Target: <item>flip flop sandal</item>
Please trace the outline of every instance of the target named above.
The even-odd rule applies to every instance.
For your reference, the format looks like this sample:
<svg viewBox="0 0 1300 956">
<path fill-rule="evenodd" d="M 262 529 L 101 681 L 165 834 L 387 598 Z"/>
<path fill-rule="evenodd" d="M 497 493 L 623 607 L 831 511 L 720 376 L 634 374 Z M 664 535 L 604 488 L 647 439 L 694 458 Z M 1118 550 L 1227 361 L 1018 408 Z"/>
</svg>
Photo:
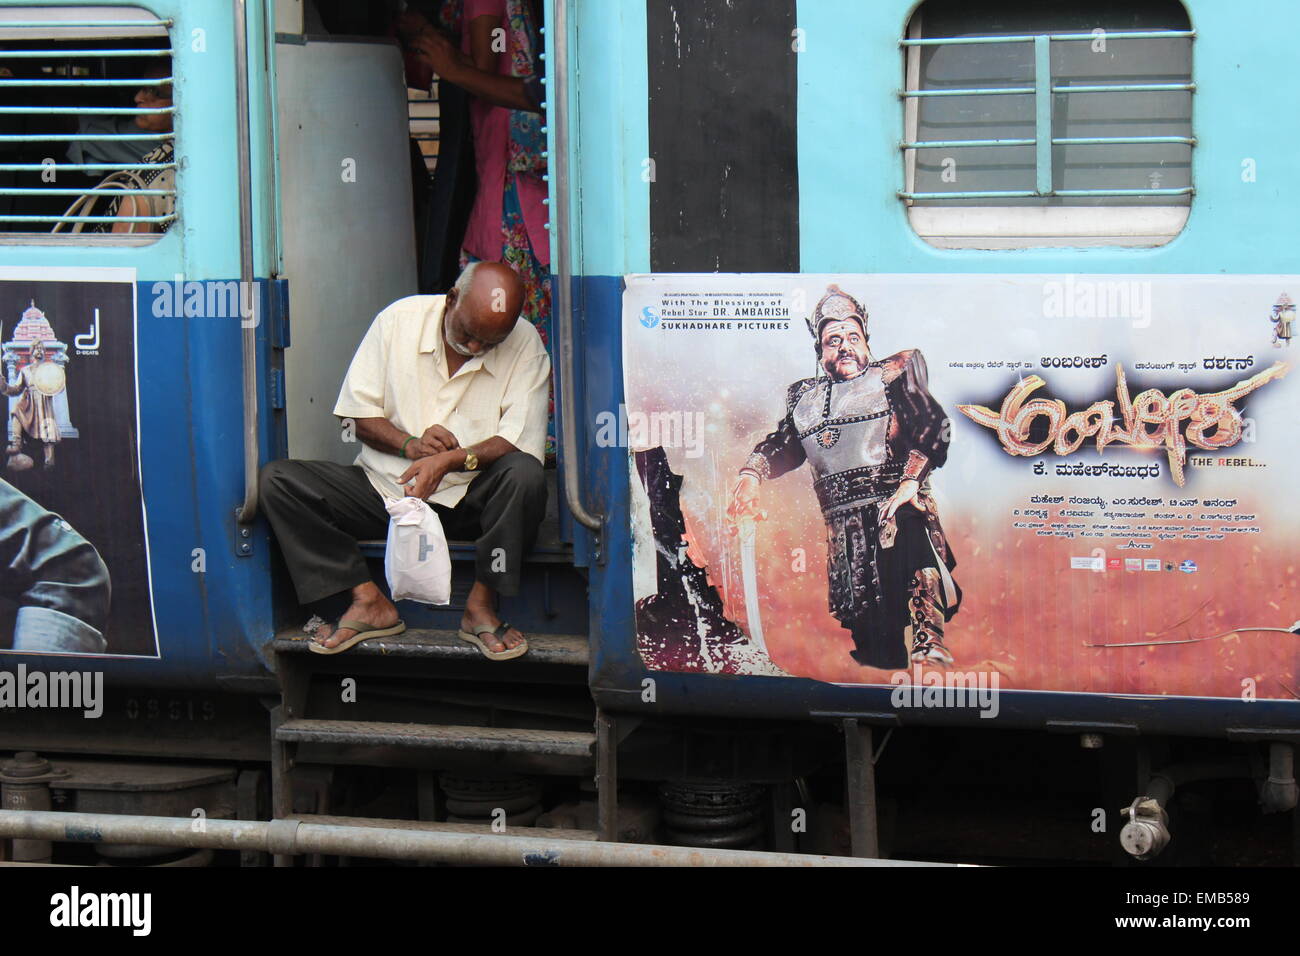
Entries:
<svg viewBox="0 0 1300 956">
<path fill-rule="evenodd" d="M 326 647 L 314 640 L 309 641 L 309 650 L 315 653 L 329 655 L 341 653 L 361 642 L 371 639 L 399 634 L 405 631 L 406 625 L 400 621 L 392 627 L 376 629 L 364 622 L 344 620 L 340 619 L 333 633 L 340 629 L 352 629 L 358 632 L 334 647 Z"/>
<path fill-rule="evenodd" d="M 529 648 L 526 640 L 518 646 L 501 651 L 492 651 L 479 635 L 490 633 L 497 637 L 504 644 L 505 635 L 511 627 L 508 623 L 504 622 L 495 627 L 485 624 L 475 625 L 473 634 L 463 630 L 458 631 L 459 638 L 478 647 L 483 655 L 490 660 L 497 661 L 514 659 L 528 652 Z"/>
</svg>

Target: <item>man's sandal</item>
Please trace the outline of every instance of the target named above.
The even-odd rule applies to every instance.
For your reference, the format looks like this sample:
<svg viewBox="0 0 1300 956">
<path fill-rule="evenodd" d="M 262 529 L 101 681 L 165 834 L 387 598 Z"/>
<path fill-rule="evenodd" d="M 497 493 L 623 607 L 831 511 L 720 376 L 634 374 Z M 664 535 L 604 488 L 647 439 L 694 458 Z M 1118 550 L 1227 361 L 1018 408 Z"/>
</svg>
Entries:
<svg viewBox="0 0 1300 956">
<path fill-rule="evenodd" d="M 340 629 L 351 629 L 358 632 L 334 647 L 327 647 L 312 638 L 309 643 L 309 650 L 315 653 L 329 655 L 341 653 L 361 642 L 371 639 L 399 634 L 405 631 L 406 625 L 400 621 L 392 627 L 376 629 L 364 622 L 345 620 L 340 620 L 332 632 L 331 636 Z"/>
<path fill-rule="evenodd" d="M 497 661 L 514 659 L 528 652 L 529 648 L 526 638 L 519 646 L 501 651 L 491 651 L 486 643 L 479 635 L 490 633 L 497 637 L 505 645 L 505 634 L 509 631 L 510 625 L 504 622 L 494 627 L 487 624 L 474 625 L 474 633 L 470 633 L 464 630 L 458 630 L 458 636 L 464 641 L 476 645 L 487 659 Z"/>
</svg>

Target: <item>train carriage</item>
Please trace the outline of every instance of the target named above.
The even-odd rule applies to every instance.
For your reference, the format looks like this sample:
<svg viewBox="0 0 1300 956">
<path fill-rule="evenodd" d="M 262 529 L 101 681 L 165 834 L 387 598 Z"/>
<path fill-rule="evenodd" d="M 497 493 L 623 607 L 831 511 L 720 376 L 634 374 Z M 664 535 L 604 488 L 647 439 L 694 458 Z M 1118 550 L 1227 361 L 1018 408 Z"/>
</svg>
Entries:
<svg viewBox="0 0 1300 956">
<path fill-rule="evenodd" d="M 1037 754 L 1067 794 L 1105 768 L 1105 786 L 1076 799 L 1131 812 L 1124 843 L 1088 830 L 1080 856 L 1158 854 L 1176 789 L 1208 780 L 1251 779 L 1265 811 L 1294 811 L 1300 644 L 1288 471 L 1296 438 L 1290 330 L 1300 283 L 1288 247 L 1300 171 L 1278 124 L 1297 82 L 1268 42 L 1298 18 L 1283 0 L 1253 0 L 1250 19 L 1206 0 L 966 5 L 942 0 L 546 1 L 544 30 L 557 446 L 549 515 L 509 617 L 535 637 L 526 658 L 490 665 L 452 637 L 472 574 L 472 546 L 452 541 L 453 603 L 402 607 L 410 633 L 316 660 L 257 501 L 258 467 L 282 456 L 352 462 L 358 446 L 329 411 L 350 357 L 375 314 L 398 297 L 446 288 L 430 271 L 431 228 L 452 231 L 455 91 L 444 89 L 440 150 L 428 92 L 406 88 L 401 50 L 376 8 L 326 2 L 4 3 L 0 1 L 0 335 L 9 396 L 4 515 L 91 546 L 93 587 L 36 605 L 14 585 L 0 596 L 0 671 L 103 684 L 101 715 L 18 702 L 0 712 L 0 750 L 27 753 L 0 772 L 11 806 L 157 814 L 292 818 L 348 827 L 379 816 L 488 831 L 496 809 L 528 835 L 880 855 L 874 775 L 882 739 L 923 741 L 895 773 L 903 804 L 912 778 Z M 810 805 L 825 825 L 810 835 L 784 822 Z M 102 186 L 104 175 L 135 170 L 148 181 Z M 368 543 L 378 576 L 384 543 Z"/>
</svg>

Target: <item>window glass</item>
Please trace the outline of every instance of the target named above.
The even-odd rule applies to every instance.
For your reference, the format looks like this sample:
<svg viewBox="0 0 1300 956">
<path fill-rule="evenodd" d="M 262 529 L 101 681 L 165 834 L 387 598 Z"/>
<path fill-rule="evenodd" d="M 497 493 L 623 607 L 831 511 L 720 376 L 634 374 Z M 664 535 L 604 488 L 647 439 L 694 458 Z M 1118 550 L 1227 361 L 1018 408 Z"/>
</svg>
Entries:
<svg viewBox="0 0 1300 956">
<path fill-rule="evenodd" d="M 166 23 L 138 7 L 35 7 L 0 9 L 0 232 L 14 241 L 54 234 L 91 242 L 155 238 L 171 227 L 176 215 L 172 65 Z"/>
<path fill-rule="evenodd" d="M 907 91 L 905 114 L 905 142 L 1014 141 L 1014 145 L 948 146 L 905 149 L 905 197 L 911 207 L 1186 207 L 1190 202 L 1192 158 L 1192 91 L 1191 62 L 1191 37 L 1124 37 L 1125 32 L 1189 32 L 1189 18 L 1178 0 L 1095 2 L 1062 6 L 1031 1 L 976 5 L 956 0 L 926 0 L 909 25 L 908 39 L 1085 35 L 1083 40 L 1052 39 L 1048 46 L 1051 93 L 1050 130 L 1039 131 L 1034 41 L 904 45 Z M 1039 135 L 1049 135 L 1050 189 L 1039 189 Z M 1070 142 L 1081 140 L 1159 137 L 1159 142 Z M 950 90 L 1031 90 L 1027 92 L 944 95 Z M 1086 92 L 1095 87 L 1117 87 L 1114 91 Z M 963 197 L 967 193 L 1017 194 Z"/>
</svg>

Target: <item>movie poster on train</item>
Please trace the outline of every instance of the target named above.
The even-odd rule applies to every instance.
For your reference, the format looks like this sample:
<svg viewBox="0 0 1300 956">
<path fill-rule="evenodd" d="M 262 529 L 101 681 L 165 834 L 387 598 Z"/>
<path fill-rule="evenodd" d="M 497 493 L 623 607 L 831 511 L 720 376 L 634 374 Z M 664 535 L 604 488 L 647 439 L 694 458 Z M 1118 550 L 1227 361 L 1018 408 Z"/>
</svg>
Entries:
<svg viewBox="0 0 1300 956">
<path fill-rule="evenodd" d="M 605 441 L 629 449 L 637 649 L 649 670 L 803 677 L 843 684 L 891 684 L 903 673 L 987 673 L 1004 689 L 1231 698 L 1300 698 L 1300 596 L 1296 472 L 1300 462 L 1300 347 L 1293 338 L 1298 276 L 880 275 L 677 275 L 627 276 L 623 312 L 625 407 L 604 415 Z"/>
<path fill-rule="evenodd" d="M 5 268 L 0 268 L 0 356 L 6 400 L 3 466 L 0 483 L 0 650 L 10 653 L 157 656 L 139 453 L 135 293 L 135 269 Z"/>
</svg>

